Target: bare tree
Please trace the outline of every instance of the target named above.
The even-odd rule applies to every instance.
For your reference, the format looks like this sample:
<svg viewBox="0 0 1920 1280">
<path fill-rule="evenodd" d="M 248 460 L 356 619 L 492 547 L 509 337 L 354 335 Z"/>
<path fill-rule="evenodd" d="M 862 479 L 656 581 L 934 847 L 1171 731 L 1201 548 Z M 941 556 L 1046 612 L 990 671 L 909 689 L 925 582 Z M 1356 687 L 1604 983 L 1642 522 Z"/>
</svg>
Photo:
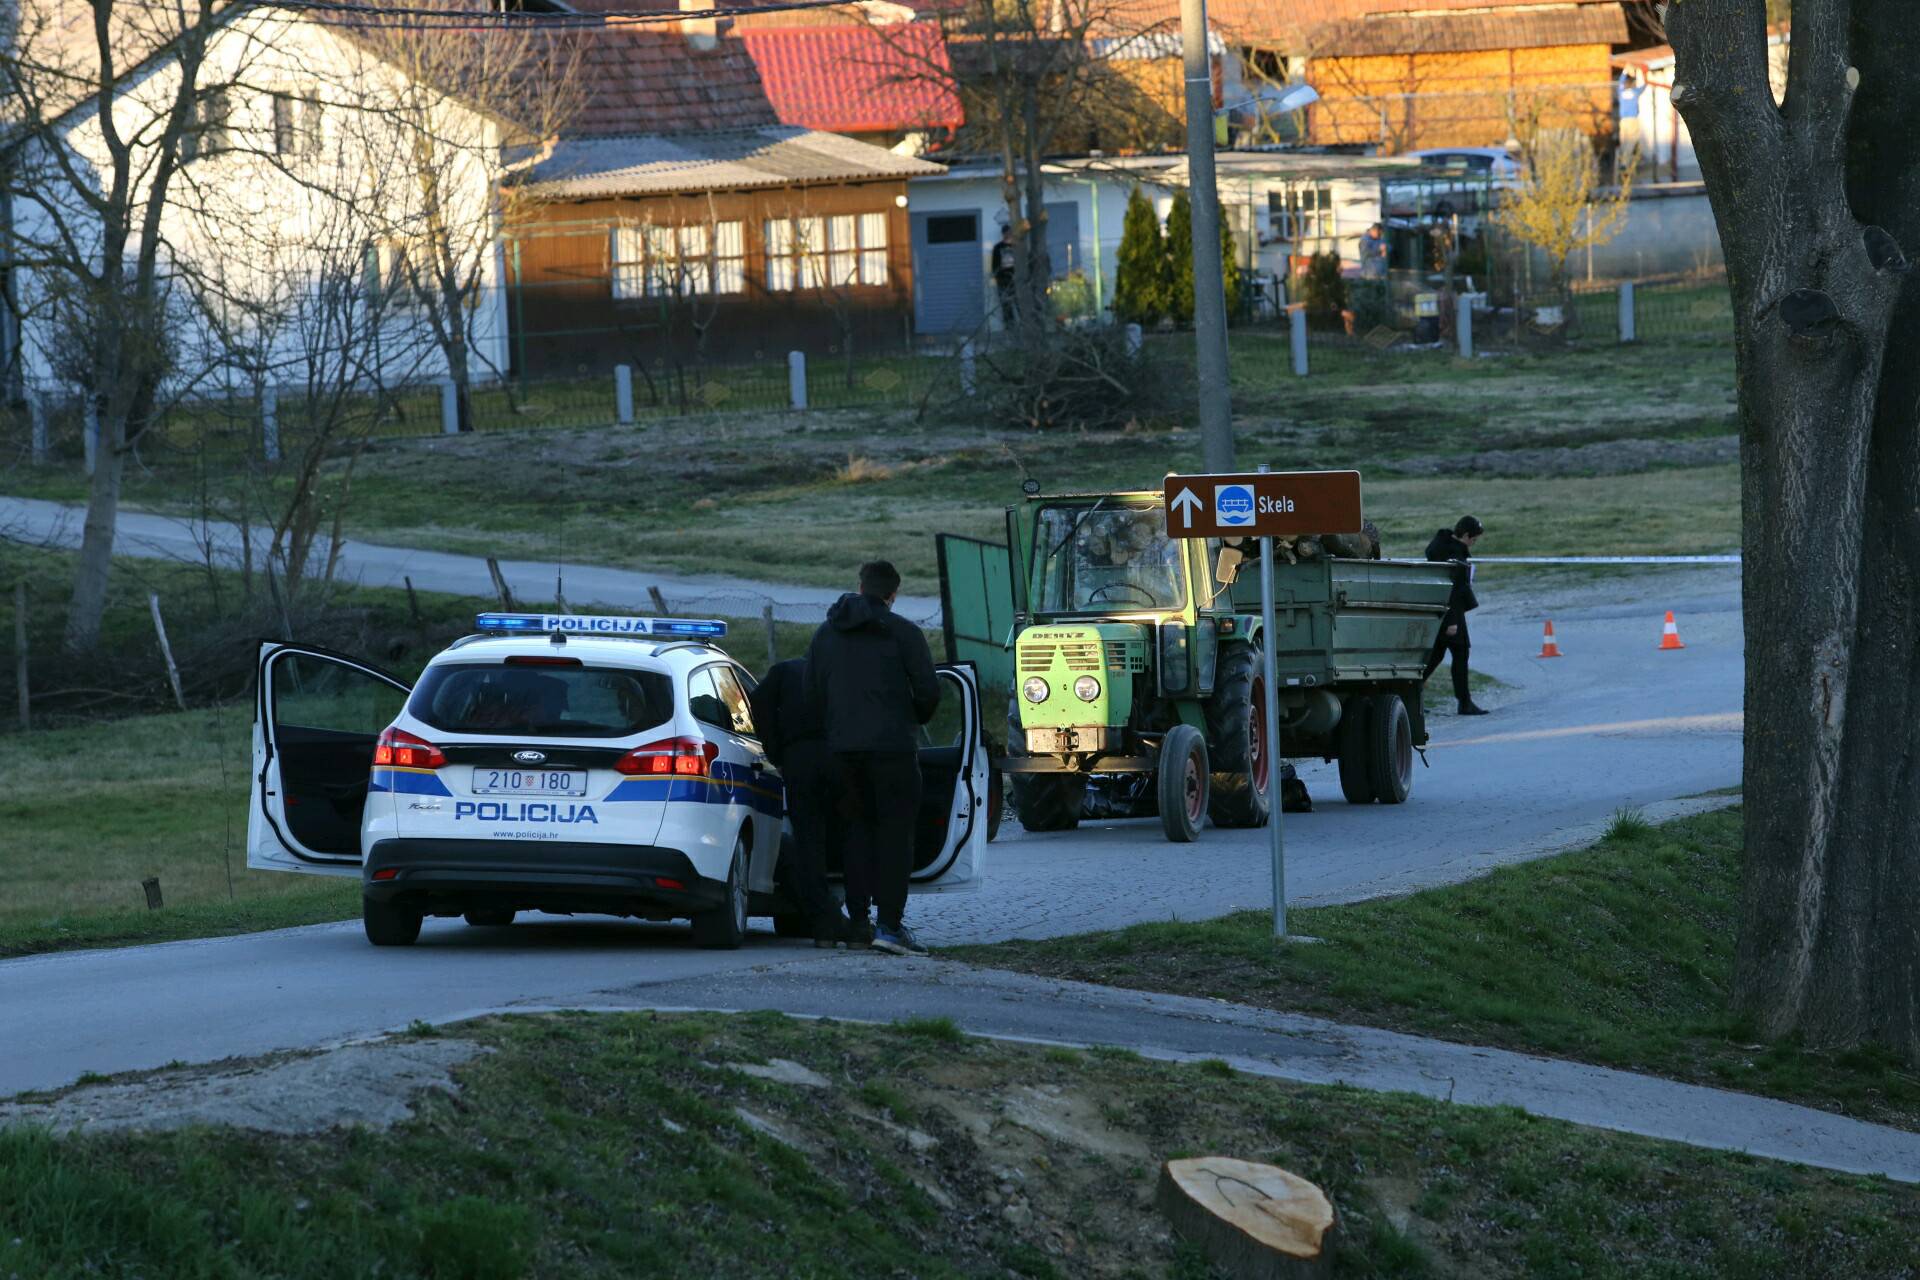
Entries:
<svg viewBox="0 0 1920 1280">
<path fill-rule="evenodd" d="M 10 215 L 0 226 L 23 320 L 33 320 L 39 365 L 75 374 L 97 433 L 85 524 L 63 639 L 70 652 L 87 653 L 99 640 L 125 460 L 152 422 L 169 379 L 180 374 L 172 365 L 170 269 L 164 234 L 165 215 L 187 163 L 225 147 L 230 66 L 208 74 L 208 50 L 228 11 L 212 1 L 32 0 L 14 8 L 10 43 L 0 50 L 0 134 L 6 142 L 0 178 Z"/>
<path fill-rule="evenodd" d="M 541 160 L 580 108 L 579 43 L 534 19 L 508 16 L 475 24 L 468 0 L 416 0 L 412 22 L 343 28 L 368 54 L 396 74 L 379 76 L 369 67 L 350 67 L 342 85 L 353 93 L 357 127 L 374 132 L 399 131 L 406 143 L 397 160 L 411 187 L 388 206 L 379 255 L 388 287 L 409 289 L 443 356 L 447 375 L 456 387 L 460 428 L 472 428 L 471 390 L 478 366 L 500 375 L 487 353 L 487 327 L 504 322 L 486 285 L 495 274 L 500 227 L 519 224 L 536 198 L 522 185 L 497 179 Z"/>
<path fill-rule="evenodd" d="M 1743 890 L 1733 1001 L 1766 1036 L 1798 1035 L 1817 1047 L 1878 1042 L 1920 1063 L 1920 735 L 1920 512 L 1920 365 L 1903 355 L 1920 319 L 1920 297 L 1904 250 L 1919 245 L 1920 83 L 1911 66 L 1911 7 L 1902 0 L 1796 0 L 1785 101 L 1770 93 L 1765 0 L 1684 0 L 1666 14 L 1678 68 L 1674 100 L 1691 131 L 1724 246 L 1735 321 L 1736 374 L 1742 438 L 1743 598 L 1746 631 Z"/>
</svg>

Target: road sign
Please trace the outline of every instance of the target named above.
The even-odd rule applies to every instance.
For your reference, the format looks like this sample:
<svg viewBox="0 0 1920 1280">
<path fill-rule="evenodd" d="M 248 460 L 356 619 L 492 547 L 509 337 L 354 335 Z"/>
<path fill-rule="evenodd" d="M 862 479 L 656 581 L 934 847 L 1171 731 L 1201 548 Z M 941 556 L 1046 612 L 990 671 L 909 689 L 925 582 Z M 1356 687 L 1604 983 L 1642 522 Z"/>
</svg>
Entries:
<svg viewBox="0 0 1920 1280">
<path fill-rule="evenodd" d="M 1168 530 L 1172 537 L 1258 537 L 1357 532 L 1362 528 L 1360 477 L 1358 471 L 1325 471 L 1321 472 L 1271 472 L 1201 475 L 1167 475 L 1164 484 Z"/>
</svg>

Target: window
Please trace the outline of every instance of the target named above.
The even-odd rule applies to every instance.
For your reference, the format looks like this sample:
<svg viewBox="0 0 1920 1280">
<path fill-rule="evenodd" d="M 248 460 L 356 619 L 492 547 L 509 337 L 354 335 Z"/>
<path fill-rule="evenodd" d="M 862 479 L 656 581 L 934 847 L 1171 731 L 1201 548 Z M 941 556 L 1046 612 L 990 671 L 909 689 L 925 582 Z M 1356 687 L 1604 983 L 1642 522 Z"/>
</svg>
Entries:
<svg viewBox="0 0 1920 1280">
<path fill-rule="evenodd" d="M 978 242 L 978 228 L 977 215 L 970 214 L 928 216 L 925 225 L 926 240 L 929 245 L 954 244 L 972 244 Z"/>
<path fill-rule="evenodd" d="M 299 144 L 296 116 L 297 105 L 295 99 L 285 94 L 275 94 L 272 98 L 272 115 L 273 147 L 276 155 L 287 156 L 294 154 Z"/>
<path fill-rule="evenodd" d="M 768 220 L 763 227 L 767 255 L 766 284 L 770 293 L 805 289 L 885 286 L 888 282 L 888 215 L 882 212 L 823 217 L 809 216 Z"/>
<path fill-rule="evenodd" d="M 574 737 L 624 737 L 671 721 L 673 713 L 671 678 L 663 673 L 621 669 L 507 666 L 496 664 L 449 664 L 429 668 L 410 696 L 409 711 L 431 727 L 455 733 L 510 736 L 553 734 Z"/>
<path fill-rule="evenodd" d="M 384 298 L 395 308 L 408 307 L 420 301 L 407 246 L 402 241 L 380 241 L 368 248 L 365 287 L 369 298 Z"/>
<path fill-rule="evenodd" d="M 1268 198 L 1270 232 L 1275 238 L 1292 241 L 1332 237 L 1336 234 L 1336 221 L 1331 188 L 1324 186 L 1298 186 L 1282 191 L 1269 191 Z"/>
<path fill-rule="evenodd" d="M 722 700 L 727 708 L 731 727 L 734 732 L 749 737 L 757 736 L 752 717 L 748 695 L 738 678 L 738 673 L 731 667 L 711 667 Z"/>
<path fill-rule="evenodd" d="M 733 727 L 732 715 L 716 684 L 715 675 L 720 668 L 709 666 L 694 672 L 689 680 L 688 692 L 689 708 L 695 718 L 703 723 L 731 731 Z"/>
<path fill-rule="evenodd" d="M 745 276 L 743 224 L 738 221 L 723 221 L 708 225 L 667 226 L 650 224 L 616 226 L 610 231 L 611 288 L 616 299 L 695 296 L 744 292 Z"/>
<path fill-rule="evenodd" d="M 212 90 L 197 99 L 191 106 L 186 130 L 180 140 L 180 153 L 183 160 L 191 161 L 198 158 L 216 155 L 231 149 L 229 126 L 231 114 L 231 99 L 227 90 Z"/>
</svg>

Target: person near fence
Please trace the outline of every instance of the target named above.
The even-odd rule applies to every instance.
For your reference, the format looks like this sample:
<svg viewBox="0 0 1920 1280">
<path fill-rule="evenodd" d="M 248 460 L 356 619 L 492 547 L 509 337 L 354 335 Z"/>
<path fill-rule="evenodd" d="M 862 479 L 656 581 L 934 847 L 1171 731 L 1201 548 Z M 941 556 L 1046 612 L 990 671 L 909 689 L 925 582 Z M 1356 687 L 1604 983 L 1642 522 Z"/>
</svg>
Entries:
<svg viewBox="0 0 1920 1280">
<path fill-rule="evenodd" d="M 781 772 L 794 841 L 790 856 L 782 860 L 785 884 L 809 922 L 816 947 L 829 948 L 855 942 L 855 934 L 828 887 L 826 875 L 832 855 L 845 847 L 838 805 L 838 778 L 828 747 L 823 712 L 809 685 L 806 660 L 798 657 L 772 665 L 751 695 L 753 719 L 767 757 Z"/>
<path fill-rule="evenodd" d="M 1386 279 L 1388 275 L 1388 261 L 1389 247 L 1380 224 L 1376 223 L 1370 226 L 1359 241 L 1359 251 L 1361 263 L 1361 276 L 1366 279 Z"/>
<path fill-rule="evenodd" d="M 812 640 L 807 660 L 808 685 L 823 710 L 827 739 L 838 775 L 846 827 L 845 855 L 848 917 L 864 937 L 869 901 L 878 911 L 871 946 L 898 955 L 926 955 L 904 920 L 921 786 L 918 757 L 920 727 L 932 719 L 940 700 L 940 687 L 927 643 L 919 628 L 892 612 L 901 579 L 891 562 L 873 561 L 860 567 L 858 591 L 840 596 Z"/>
<path fill-rule="evenodd" d="M 1485 715 L 1487 711 L 1475 704 L 1471 696 L 1469 663 L 1470 639 L 1466 614 L 1478 606 L 1473 584 L 1472 548 L 1484 531 L 1482 523 L 1473 515 L 1465 515 L 1450 529 L 1440 528 L 1426 549 L 1426 560 L 1454 563 L 1454 584 L 1440 630 L 1426 663 L 1425 678 L 1430 678 L 1445 657 L 1451 653 L 1453 688 L 1460 715 Z"/>
</svg>

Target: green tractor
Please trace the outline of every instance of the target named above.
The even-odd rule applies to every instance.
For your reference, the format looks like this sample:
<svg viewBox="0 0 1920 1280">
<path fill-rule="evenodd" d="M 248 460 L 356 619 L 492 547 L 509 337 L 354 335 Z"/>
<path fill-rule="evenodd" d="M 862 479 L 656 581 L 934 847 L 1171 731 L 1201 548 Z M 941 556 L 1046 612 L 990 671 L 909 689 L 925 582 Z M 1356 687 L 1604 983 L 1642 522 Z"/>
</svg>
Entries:
<svg viewBox="0 0 1920 1280">
<path fill-rule="evenodd" d="M 1160 492 L 1029 497 L 1007 511 L 1008 542 L 999 544 L 948 534 L 937 537 L 947 658 L 977 664 L 984 701 L 1004 691 L 1009 705 L 1005 749 L 995 764 L 1011 781 L 1015 810 L 1028 831 L 1071 830 L 1084 817 L 1159 816 L 1170 841 L 1192 842 L 1204 825 L 1257 828 L 1269 821 L 1284 758 L 1335 759 L 1348 802 L 1399 804 L 1410 794 L 1414 751 L 1426 741 L 1420 694 L 1425 664 L 1452 589 L 1454 565 L 1293 553 L 1275 564 L 1275 636 L 1262 629 L 1256 543 L 1169 538 Z M 1276 741 L 1264 713 L 1264 645 L 1275 644 L 1281 721 Z"/>
</svg>

